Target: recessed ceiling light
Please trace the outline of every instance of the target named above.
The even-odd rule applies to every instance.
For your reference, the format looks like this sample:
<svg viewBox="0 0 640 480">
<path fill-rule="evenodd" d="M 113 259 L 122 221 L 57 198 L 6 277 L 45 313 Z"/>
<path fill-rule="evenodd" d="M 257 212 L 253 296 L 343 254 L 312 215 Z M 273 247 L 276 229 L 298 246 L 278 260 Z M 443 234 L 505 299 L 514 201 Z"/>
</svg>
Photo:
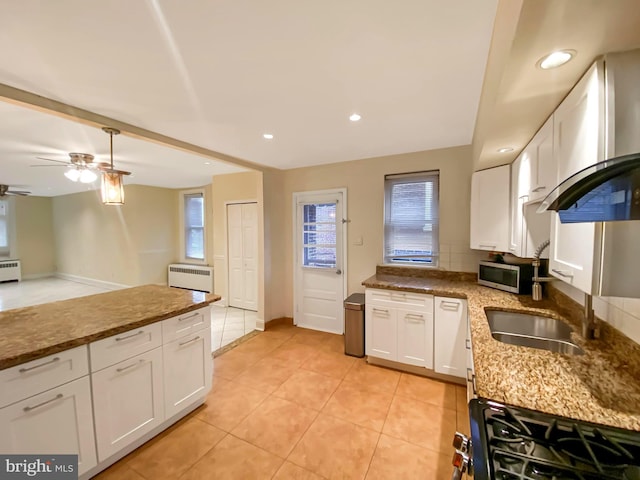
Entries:
<svg viewBox="0 0 640 480">
<path fill-rule="evenodd" d="M 504 147 L 499 149 L 498 148 L 498 153 L 505 153 L 512 152 L 514 149 L 510 147 Z"/>
<path fill-rule="evenodd" d="M 209 165 L 212 163 L 210 162 L 204 162 L 205 165 Z"/>
<path fill-rule="evenodd" d="M 354 113 L 349 117 L 350 121 L 355 122 L 359 121 L 361 119 L 361 115 L 357 114 L 358 113 Z"/>
<path fill-rule="evenodd" d="M 576 54 L 576 51 L 572 50 L 559 50 L 547 55 L 539 60 L 536 64 L 542 69 L 552 69 L 563 65 L 570 61 Z"/>
<path fill-rule="evenodd" d="M 268 140 L 270 140 L 274 138 L 274 135 L 269 133 L 265 133 L 264 135 L 263 133 L 263 137 Z"/>
</svg>

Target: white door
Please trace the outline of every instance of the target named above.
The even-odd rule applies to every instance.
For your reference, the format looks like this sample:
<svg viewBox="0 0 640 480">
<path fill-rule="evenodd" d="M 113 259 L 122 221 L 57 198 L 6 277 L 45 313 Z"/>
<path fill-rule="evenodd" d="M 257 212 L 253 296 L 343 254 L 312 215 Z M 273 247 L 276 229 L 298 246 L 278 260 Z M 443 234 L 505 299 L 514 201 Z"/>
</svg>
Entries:
<svg viewBox="0 0 640 480">
<path fill-rule="evenodd" d="M 343 301 L 345 297 L 345 270 L 344 247 L 346 243 L 343 230 L 343 222 L 346 218 L 346 190 L 322 193 L 318 192 L 294 194 L 295 210 L 295 286 L 295 298 L 294 321 L 300 327 L 340 334 L 344 332 L 344 320 Z"/>
<path fill-rule="evenodd" d="M 211 333 L 209 328 L 183 337 L 163 345 L 164 377 L 165 418 L 169 418 L 187 407 L 211 389 L 213 362 L 211 356 Z"/>
<path fill-rule="evenodd" d="M 89 376 L 86 376 L 76 380 L 0 409 L 0 451 L 4 454 L 78 454 L 78 473 L 82 474 L 97 464 L 95 447 Z"/>
<path fill-rule="evenodd" d="M 257 311 L 257 292 L 258 288 L 257 261 L 257 243 L 258 228 L 257 203 L 244 203 L 240 204 L 227 204 L 228 240 L 229 274 L 229 306 Z"/>
<path fill-rule="evenodd" d="M 96 441 L 99 461 L 103 461 L 123 448 L 152 430 L 164 421 L 162 349 L 160 347 L 99 371 L 92 374 L 92 387 L 94 406 Z"/>
</svg>

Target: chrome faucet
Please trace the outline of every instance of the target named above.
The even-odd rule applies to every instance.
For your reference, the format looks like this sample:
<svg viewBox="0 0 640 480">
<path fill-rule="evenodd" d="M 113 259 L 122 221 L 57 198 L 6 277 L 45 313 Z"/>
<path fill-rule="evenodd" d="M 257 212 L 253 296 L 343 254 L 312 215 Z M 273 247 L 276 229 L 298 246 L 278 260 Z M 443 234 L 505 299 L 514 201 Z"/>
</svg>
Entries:
<svg viewBox="0 0 640 480">
<path fill-rule="evenodd" d="M 549 282 L 555 279 L 552 277 L 539 277 L 540 257 L 542 253 L 550 244 L 550 240 L 548 239 L 538 246 L 534 254 L 534 258 L 532 262 L 532 266 L 534 267 L 534 271 L 532 291 L 532 299 L 535 301 L 540 301 L 542 298 L 542 287 L 541 282 Z"/>
</svg>

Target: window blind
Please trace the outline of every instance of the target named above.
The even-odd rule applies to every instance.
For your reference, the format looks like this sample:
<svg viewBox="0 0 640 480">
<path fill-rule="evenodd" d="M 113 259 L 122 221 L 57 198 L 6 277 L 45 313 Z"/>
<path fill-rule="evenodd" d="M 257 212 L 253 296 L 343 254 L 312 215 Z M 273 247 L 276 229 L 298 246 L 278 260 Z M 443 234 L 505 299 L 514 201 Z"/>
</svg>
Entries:
<svg viewBox="0 0 640 480">
<path fill-rule="evenodd" d="M 384 263 L 423 264 L 433 266 L 437 266 L 439 233 L 438 222 L 439 170 L 406 174 L 392 175 L 385 176 L 385 236 Z"/>
<path fill-rule="evenodd" d="M 8 220 L 8 202 L 5 200 L 0 200 L 0 255 L 5 256 L 9 256 L 9 243 Z"/>
<path fill-rule="evenodd" d="M 204 260 L 204 199 L 202 193 L 184 194 L 184 217 L 185 239 L 185 258 L 189 259 Z"/>
</svg>

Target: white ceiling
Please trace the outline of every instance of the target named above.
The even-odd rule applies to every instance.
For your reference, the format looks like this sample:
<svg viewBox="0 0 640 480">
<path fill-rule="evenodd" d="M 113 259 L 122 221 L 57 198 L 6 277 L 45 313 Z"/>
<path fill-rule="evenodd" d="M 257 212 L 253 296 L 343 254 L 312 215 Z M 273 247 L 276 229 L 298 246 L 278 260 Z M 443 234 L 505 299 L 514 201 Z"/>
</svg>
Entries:
<svg viewBox="0 0 640 480">
<path fill-rule="evenodd" d="M 461 145 L 471 143 L 498 0 L 404 0 L 398 3 L 385 0 L 282 0 L 150 1 L 23 0 L 3 3 L 0 26 L 0 83 L 24 90 L 224 154 L 275 168 L 289 168 Z M 32 163 L 35 154 L 64 159 L 69 151 L 107 154 L 108 136 L 93 127 L 55 125 L 59 118 L 6 110 L 18 107 L 2 105 L 0 112 L 1 183 L 39 183 L 34 170 L 53 170 L 17 166 Z M 191 182 L 185 175 L 212 175 L 194 158 L 181 157 L 179 151 L 150 151 L 122 134 L 114 139 L 117 166 L 132 170 L 139 180 L 176 165 L 165 185 Z M 353 111 L 363 115 L 357 124 L 347 119 Z M 268 131 L 276 136 L 268 142 L 261 136 Z M 12 176 L 6 179 L 8 161 Z M 186 178 L 173 177 L 179 170 Z"/>
</svg>

